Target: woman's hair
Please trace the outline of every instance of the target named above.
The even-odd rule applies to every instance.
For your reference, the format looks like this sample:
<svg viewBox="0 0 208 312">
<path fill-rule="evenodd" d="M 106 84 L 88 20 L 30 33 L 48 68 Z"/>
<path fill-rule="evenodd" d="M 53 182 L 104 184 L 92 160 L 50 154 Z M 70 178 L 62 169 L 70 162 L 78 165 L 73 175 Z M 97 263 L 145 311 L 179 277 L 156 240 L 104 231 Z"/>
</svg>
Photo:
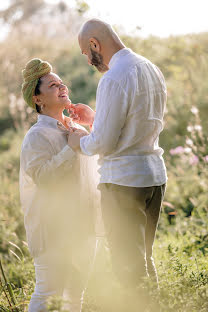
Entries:
<svg viewBox="0 0 208 312">
<path fill-rule="evenodd" d="M 34 95 L 40 95 L 41 94 L 40 90 L 41 82 L 42 84 L 41 78 L 39 78 L 36 86 L 34 91 Z M 39 105 L 35 104 L 37 113 L 41 113 L 41 109 Z"/>
</svg>

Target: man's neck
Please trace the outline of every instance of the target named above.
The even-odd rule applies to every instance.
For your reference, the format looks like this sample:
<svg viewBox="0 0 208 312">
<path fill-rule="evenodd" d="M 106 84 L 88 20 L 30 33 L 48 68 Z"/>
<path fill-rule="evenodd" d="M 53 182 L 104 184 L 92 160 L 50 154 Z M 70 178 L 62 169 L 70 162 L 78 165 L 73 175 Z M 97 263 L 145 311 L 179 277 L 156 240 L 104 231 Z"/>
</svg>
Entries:
<svg viewBox="0 0 208 312">
<path fill-rule="evenodd" d="M 106 61 L 109 66 L 110 61 L 114 54 L 115 54 L 121 50 L 121 49 L 126 48 L 124 47 L 126 46 L 121 43 L 114 45 L 111 49 L 107 55 Z"/>
</svg>

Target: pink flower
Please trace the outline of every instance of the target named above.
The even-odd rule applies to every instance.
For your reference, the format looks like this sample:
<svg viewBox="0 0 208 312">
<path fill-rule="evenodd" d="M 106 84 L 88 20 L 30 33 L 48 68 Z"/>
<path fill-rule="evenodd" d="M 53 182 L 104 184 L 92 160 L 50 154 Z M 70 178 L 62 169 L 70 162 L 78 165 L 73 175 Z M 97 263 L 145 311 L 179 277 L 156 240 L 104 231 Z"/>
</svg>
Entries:
<svg viewBox="0 0 208 312">
<path fill-rule="evenodd" d="M 190 159 L 189 160 L 190 165 L 195 165 L 199 162 L 199 158 L 195 155 L 192 155 Z"/>
<path fill-rule="evenodd" d="M 208 156 L 207 154 L 204 158 L 204 161 L 208 163 Z"/>
<path fill-rule="evenodd" d="M 176 155 L 185 153 L 184 152 L 184 147 L 180 146 L 179 146 L 174 149 L 172 149 L 168 152 L 172 155 Z"/>
</svg>

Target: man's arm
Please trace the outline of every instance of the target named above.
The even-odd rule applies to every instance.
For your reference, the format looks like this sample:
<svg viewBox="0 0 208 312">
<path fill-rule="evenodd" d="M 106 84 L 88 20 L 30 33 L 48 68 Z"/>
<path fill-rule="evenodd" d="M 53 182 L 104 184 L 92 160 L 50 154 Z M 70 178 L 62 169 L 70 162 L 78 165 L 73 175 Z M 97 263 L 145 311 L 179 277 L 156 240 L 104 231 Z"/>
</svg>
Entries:
<svg viewBox="0 0 208 312">
<path fill-rule="evenodd" d="M 96 101 L 96 113 L 93 125 L 93 130 L 90 135 L 80 138 L 80 145 L 82 152 L 88 155 L 100 154 L 104 154 L 109 153 L 115 148 L 117 144 L 123 127 L 126 119 L 128 108 L 128 97 L 125 91 L 120 86 L 117 82 L 109 78 L 104 78 L 99 85 L 97 92 Z"/>
</svg>

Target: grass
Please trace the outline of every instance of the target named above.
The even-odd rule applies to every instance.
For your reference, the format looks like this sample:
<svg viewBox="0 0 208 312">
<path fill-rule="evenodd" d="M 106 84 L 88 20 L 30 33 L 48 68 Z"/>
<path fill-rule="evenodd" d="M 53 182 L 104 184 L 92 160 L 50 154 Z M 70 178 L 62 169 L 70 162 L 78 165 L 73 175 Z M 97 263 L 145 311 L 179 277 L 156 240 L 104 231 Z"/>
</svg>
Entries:
<svg viewBox="0 0 208 312">
<path fill-rule="evenodd" d="M 159 295 L 153 285 L 151 289 L 151 294 L 160 304 L 162 312 L 203 312 L 208 311 L 208 264 L 207 259 L 200 250 L 187 251 L 187 247 L 190 241 L 190 237 L 182 236 L 173 230 L 167 234 L 159 232 L 155 244 L 155 257 L 159 278 L 160 291 Z M 26 307 L 34 287 L 34 271 L 31 259 L 29 255 L 25 256 L 24 261 L 21 261 L 11 253 L 9 263 L 4 256 L 5 273 L 13 290 L 19 309 L 18 311 L 27 311 Z M 98 256 L 99 265 L 97 264 L 86 295 L 86 300 L 83 312 L 94 312 L 109 311 L 104 307 L 108 307 L 108 302 L 103 305 L 102 298 L 103 291 L 107 294 L 111 291 L 110 287 L 103 290 L 103 286 L 100 282 L 101 270 L 100 264 L 105 266 L 106 278 L 113 278 L 108 261 L 108 256 L 105 249 L 101 247 Z M 62 311 L 60 298 L 50 301 L 50 311 Z M 1 297 L 0 304 L 8 309 L 8 301 L 4 294 L 3 289 L 1 289 Z M 60 310 L 56 310 L 58 306 Z"/>
<path fill-rule="evenodd" d="M 208 312 L 208 263 L 207 259 L 208 247 L 207 224 L 206 214 L 199 205 L 199 209 L 188 218 L 184 215 L 183 211 L 179 211 L 174 221 L 169 224 L 167 215 L 163 210 L 156 238 L 154 252 L 159 279 L 160 292 L 158 293 L 153 285 L 150 285 L 150 292 L 156 301 L 160 302 L 161 312 Z M 0 165 L 0 176 L 1 180 L 0 197 L 1 206 L 0 213 L 0 257 L 1 261 L 0 284 L 0 311 L 27 311 L 27 307 L 35 284 L 34 269 L 32 259 L 29 254 L 25 240 L 25 236 L 22 211 L 20 206 L 18 188 L 18 172 L 19 154 L 22 137 L 21 133 L 14 133 L 11 140 L 11 133 L 8 133 L 9 144 L 5 135 L 5 137 L 1 154 Z M 102 239 L 100 243 L 100 247 L 92 278 L 86 296 L 83 312 L 109 312 L 108 307 L 108 303 L 103 304 L 102 298 L 103 292 L 110 293 L 112 289 L 109 285 L 104 290 L 104 286 L 101 282 L 101 272 L 104 271 L 106 280 L 113 277 L 109 260 L 108 252 Z M 62 311 L 60 298 L 53 298 L 50 303 L 49 311 Z M 143 287 L 149 287 L 148 281 Z M 7 150 L 5 146 L 9 146 Z"/>
</svg>

